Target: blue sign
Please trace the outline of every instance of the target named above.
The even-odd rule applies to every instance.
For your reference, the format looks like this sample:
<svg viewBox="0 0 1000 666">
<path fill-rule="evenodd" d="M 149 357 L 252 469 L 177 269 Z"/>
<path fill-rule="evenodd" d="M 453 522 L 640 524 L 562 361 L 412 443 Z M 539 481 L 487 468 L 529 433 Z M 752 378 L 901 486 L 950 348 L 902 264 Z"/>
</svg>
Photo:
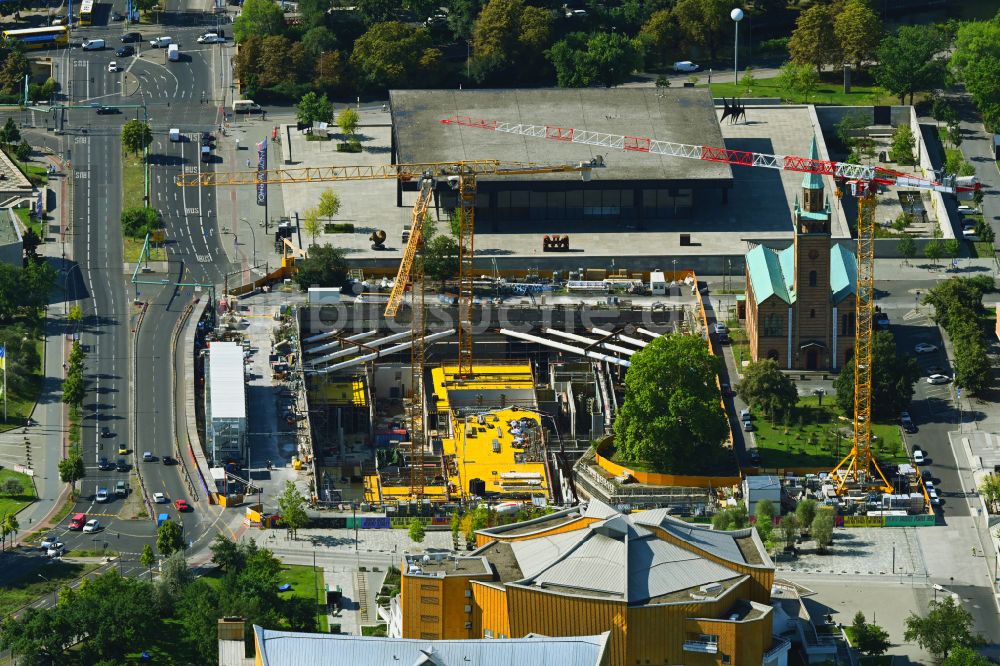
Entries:
<svg viewBox="0 0 1000 666">
<path fill-rule="evenodd" d="M 267 185 L 266 181 L 267 177 L 267 137 L 263 141 L 257 144 L 258 156 L 258 164 L 257 169 L 258 173 L 257 180 L 257 205 L 262 206 L 267 206 Z"/>
</svg>

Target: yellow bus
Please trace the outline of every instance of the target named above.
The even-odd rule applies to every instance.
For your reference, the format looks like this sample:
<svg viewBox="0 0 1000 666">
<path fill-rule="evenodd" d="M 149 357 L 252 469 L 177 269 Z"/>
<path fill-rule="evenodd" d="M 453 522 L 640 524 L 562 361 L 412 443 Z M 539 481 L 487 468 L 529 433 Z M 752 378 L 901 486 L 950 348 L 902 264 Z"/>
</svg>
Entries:
<svg viewBox="0 0 1000 666">
<path fill-rule="evenodd" d="M 81 4 L 80 4 L 79 19 L 81 25 L 86 26 L 92 25 L 94 6 L 94 0 L 82 0 Z"/>
<path fill-rule="evenodd" d="M 20 42 L 28 49 L 42 49 L 56 47 L 65 47 L 68 43 L 68 30 L 66 26 L 53 26 L 49 27 L 26 29 L 4 30 L 2 35 L 5 42 L 14 41 Z"/>
</svg>

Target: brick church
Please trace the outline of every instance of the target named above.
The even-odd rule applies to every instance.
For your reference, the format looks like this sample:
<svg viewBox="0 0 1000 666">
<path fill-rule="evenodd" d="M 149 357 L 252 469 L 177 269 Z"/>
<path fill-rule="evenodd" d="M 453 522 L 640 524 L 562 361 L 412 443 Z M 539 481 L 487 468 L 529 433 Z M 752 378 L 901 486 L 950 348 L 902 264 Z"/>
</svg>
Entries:
<svg viewBox="0 0 1000 666">
<path fill-rule="evenodd" d="M 780 368 L 806 370 L 838 370 L 852 358 L 854 349 L 857 264 L 855 255 L 840 245 L 831 242 L 831 208 L 825 197 L 822 176 L 807 173 L 803 178 L 801 201 L 796 200 L 794 210 L 794 244 L 780 252 L 759 244 L 745 255 L 747 291 L 746 298 L 746 327 L 752 360 L 775 359 Z M 815 137 L 812 143 L 810 158 L 819 159 Z"/>
</svg>

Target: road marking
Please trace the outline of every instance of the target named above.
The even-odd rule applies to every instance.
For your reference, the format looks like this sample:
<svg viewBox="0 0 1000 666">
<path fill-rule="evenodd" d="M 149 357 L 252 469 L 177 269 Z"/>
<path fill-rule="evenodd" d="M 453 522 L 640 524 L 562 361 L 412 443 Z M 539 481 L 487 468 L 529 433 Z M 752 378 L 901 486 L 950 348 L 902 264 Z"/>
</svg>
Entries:
<svg viewBox="0 0 1000 666">
<path fill-rule="evenodd" d="M 188 215 L 200 215 L 200 208 L 190 208 L 190 207 L 185 209 L 185 214 Z"/>
<path fill-rule="evenodd" d="M 211 263 L 212 260 L 211 255 L 196 254 L 195 256 L 198 263 Z"/>
</svg>

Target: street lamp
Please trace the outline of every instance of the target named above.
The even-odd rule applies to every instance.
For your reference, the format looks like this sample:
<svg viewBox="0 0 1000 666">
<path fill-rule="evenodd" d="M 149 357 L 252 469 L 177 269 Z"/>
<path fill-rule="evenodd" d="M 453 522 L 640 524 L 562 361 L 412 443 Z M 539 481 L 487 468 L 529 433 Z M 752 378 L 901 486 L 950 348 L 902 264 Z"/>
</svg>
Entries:
<svg viewBox="0 0 1000 666">
<path fill-rule="evenodd" d="M 735 36 L 734 59 L 734 68 L 735 84 L 738 84 L 738 27 L 739 23 L 744 17 L 744 13 L 742 9 L 738 8 L 734 8 L 729 15 L 735 24 Z"/>
<path fill-rule="evenodd" d="M 255 233 L 253 228 L 250 222 L 245 218 L 241 216 L 240 220 L 247 225 L 251 232 L 253 252 L 252 266 L 256 268 L 256 250 Z"/>
</svg>

